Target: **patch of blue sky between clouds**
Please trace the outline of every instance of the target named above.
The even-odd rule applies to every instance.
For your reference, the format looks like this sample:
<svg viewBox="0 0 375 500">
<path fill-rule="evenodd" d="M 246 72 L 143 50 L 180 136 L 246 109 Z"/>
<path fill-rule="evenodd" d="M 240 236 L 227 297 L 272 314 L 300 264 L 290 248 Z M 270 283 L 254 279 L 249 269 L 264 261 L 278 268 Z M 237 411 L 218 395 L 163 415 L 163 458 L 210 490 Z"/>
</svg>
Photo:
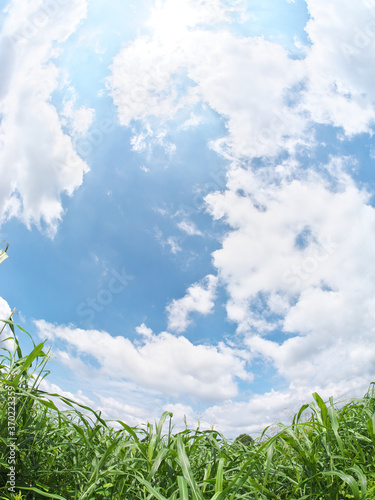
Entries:
<svg viewBox="0 0 375 500">
<path fill-rule="evenodd" d="M 301 168 L 308 169 L 313 168 L 327 176 L 324 166 L 330 163 L 330 159 L 334 157 L 338 157 L 346 158 L 347 162 L 345 170 L 360 189 L 364 188 L 373 193 L 375 186 L 375 171 L 374 142 L 371 136 L 367 133 L 359 134 L 350 138 L 346 138 L 341 127 L 334 127 L 330 125 L 314 124 L 315 148 L 310 151 L 307 156 L 305 151 L 297 156 L 301 163 Z M 374 206 L 374 196 L 370 201 L 371 205 Z"/>
<path fill-rule="evenodd" d="M 311 44 L 304 28 L 309 19 L 309 15 L 305 1 L 300 0 L 291 1 L 285 0 L 265 0 L 261 2 L 254 0 L 250 0 L 247 4 L 247 12 L 243 23 L 236 23 L 231 29 L 235 32 L 245 36 L 261 36 L 268 40 L 279 44 L 289 51 L 291 57 L 296 58 L 304 58 L 305 48 Z"/>
</svg>

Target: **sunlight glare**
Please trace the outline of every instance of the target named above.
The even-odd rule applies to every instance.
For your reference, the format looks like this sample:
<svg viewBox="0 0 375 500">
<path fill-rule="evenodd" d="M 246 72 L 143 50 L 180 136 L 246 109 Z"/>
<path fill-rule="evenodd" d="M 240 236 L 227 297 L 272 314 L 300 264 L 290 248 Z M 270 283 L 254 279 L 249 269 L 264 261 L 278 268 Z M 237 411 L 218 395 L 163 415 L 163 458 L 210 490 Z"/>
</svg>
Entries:
<svg viewBox="0 0 375 500">
<path fill-rule="evenodd" d="M 166 0 L 165 2 L 157 1 L 149 23 L 149 24 L 154 30 L 156 35 L 165 42 L 171 42 L 180 38 L 185 34 L 187 29 L 197 24 L 197 14 L 189 4 L 189 2 L 185 0 L 175 1 L 177 0 Z"/>
</svg>

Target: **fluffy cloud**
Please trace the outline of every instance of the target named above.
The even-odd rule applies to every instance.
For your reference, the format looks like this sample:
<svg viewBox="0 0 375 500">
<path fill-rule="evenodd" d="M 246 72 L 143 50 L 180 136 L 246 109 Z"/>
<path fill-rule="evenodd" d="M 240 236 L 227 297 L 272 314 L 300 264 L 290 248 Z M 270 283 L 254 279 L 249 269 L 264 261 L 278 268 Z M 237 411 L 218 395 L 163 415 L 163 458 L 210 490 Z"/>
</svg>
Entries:
<svg viewBox="0 0 375 500">
<path fill-rule="evenodd" d="M 178 50 L 174 51 L 165 47 L 156 41 L 151 41 L 146 38 L 139 38 L 121 51 L 114 59 L 111 76 L 108 80 L 108 86 L 118 110 L 120 124 L 128 126 L 132 120 L 144 120 L 153 115 L 163 119 L 172 117 L 183 104 L 178 102 L 178 95 L 174 87 L 180 71 L 182 58 Z M 172 77 L 175 81 L 172 86 Z"/>
<path fill-rule="evenodd" d="M 349 0 L 334 0 L 328 3 L 321 0 L 306 0 L 311 17 L 306 27 L 307 32 L 312 43 L 305 61 L 308 84 L 303 105 L 310 113 L 312 119 L 320 123 L 330 124 L 343 128 L 348 137 L 362 132 L 370 132 L 375 118 L 375 96 L 373 83 L 375 75 L 373 62 L 375 54 L 375 4 L 372 0 L 354 3 Z"/>
<path fill-rule="evenodd" d="M 186 295 L 182 298 L 177 300 L 175 298 L 166 308 L 168 316 L 168 329 L 178 332 L 184 332 L 192 321 L 189 318 L 190 313 L 196 312 L 201 314 L 206 315 L 212 312 L 214 305 L 215 294 L 217 285 L 217 278 L 212 275 L 208 275 L 203 279 L 201 283 L 197 283 L 188 288 Z"/>
<path fill-rule="evenodd" d="M 43 379 L 39 385 L 39 389 L 43 391 L 47 392 L 51 394 L 58 394 L 58 395 L 71 400 L 81 405 L 88 406 L 95 410 L 93 400 L 88 397 L 80 390 L 77 391 L 77 393 L 70 393 L 72 392 L 62 390 L 56 383 L 52 383 L 45 379 Z M 62 402 L 59 398 L 53 397 L 49 398 L 47 399 L 52 399 L 54 402 L 60 409 L 65 410 L 69 408 L 69 406 Z"/>
<path fill-rule="evenodd" d="M 86 0 L 70 0 L 66 2 L 55 0 L 48 3 L 22 1 L 9 3 L 1 34 L 1 58 L 5 64 L 4 79 L 0 94 L 0 110 L 1 114 L 0 133 L 1 150 L 0 155 L 0 172 L 2 180 L 0 190 L 0 221 L 17 215 L 29 228 L 32 224 L 44 229 L 51 237 L 56 233 L 57 225 L 63 214 L 61 199 L 61 193 L 71 195 L 77 187 L 81 185 L 84 174 L 88 168 L 85 162 L 77 155 L 70 137 L 63 133 L 58 113 L 51 103 L 51 95 L 58 85 L 59 79 L 59 71 L 52 61 L 59 54 L 54 45 L 64 42 L 76 29 L 81 20 L 86 16 L 87 7 Z"/>
<path fill-rule="evenodd" d="M 62 111 L 62 124 L 68 127 L 71 134 L 74 138 L 78 138 L 85 135 L 88 131 L 93 121 L 95 113 L 93 109 L 84 106 L 77 108 L 76 103 L 77 98 L 73 92 L 73 97 L 65 100 L 64 107 Z"/>
<path fill-rule="evenodd" d="M 119 52 L 115 58 L 112 67 L 112 73 L 108 81 L 108 86 L 118 110 L 120 123 L 128 126 L 132 120 L 143 120 L 153 116 L 163 119 L 172 118 L 178 110 L 186 106 L 190 106 L 197 102 L 196 91 L 191 87 L 186 90 L 186 78 L 189 61 L 189 56 L 187 51 L 192 30 L 199 26 L 231 21 L 233 13 L 244 11 L 244 2 L 232 2 L 232 6 L 225 5 L 219 0 L 211 0 L 207 2 L 199 0 L 181 0 L 177 3 L 173 0 L 167 0 L 163 2 L 157 2 L 151 14 L 149 25 L 153 32 L 153 37 L 140 37 Z M 209 47 L 200 47 L 197 55 L 199 60 L 204 53 Z M 178 88 L 184 86 L 184 91 Z"/>
<path fill-rule="evenodd" d="M 311 18 L 306 27 L 311 43 L 305 50 L 305 60 L 294 60 L 281 45 L 258 37 L 238 37 L 223 29 L 232 16 L 219 2 L 213 2 L 217 8 L 206 11 L 207 6 L 199 2 L 192 8 L 191 2 L 185 0 L 178 8 L 168 1 L 161 5 L 149 22 L 154 29 L 153 37 L 139 38 L 121 51 L 115 59 L 108 84 L 118 110 L 121 123 L 128 126 L 132 120 L 144 120 L 155 117 L 162 122 L 174 118 L 181 109 L 191 113 L 197 103 L 205 103 L 220 114 L 226 123 L 229 134 L 211 145 L 220 153 L 236 158 L 251 157 L 274 157 L 282 151 L 294 152 L 299 147 L 314 144 L 311 126 L 314 122 L 342 127 L 347 136 L 370 131 L 375 117 L 373 81 L 374 73 L 373 63 L 375 42 L 375 3 L 371 0 L 359 4 L 338 0 L 328 3 L 321 0 L 307 0 Z M 220 25 L 220 29 L 208 30 L 211 25 Z"/>
<path fill-rule="evenodd" d="M 328 181 L 315 174 L 304 173 L 298 178 L 270 183 L 268 178 L 262 179 L 259 173 L 241 168 L 234 168 L 229 174 L 228 189 L 223 193 L 218 192 L 206 196 L 208 209 L 215 219 L 224 219 L 233 229 L 224 239 L 222 248 L 213 253 L 215 264 L 230 293 L 229 316 L 246 328 L 248 305 L 255 300 L 264 300 L 274 314 L 277 302 L 276 294 L 280 295 L 279 308 L 283 299 L 292 302 L 305 289 L 311 287 L 326 287 L 336 290 L 363 279 L 363 263 L 368 261 L 375 240 L 370 236 L 374 222 L 374 210 L 368 203 L 369 197 L 367 193 L 358 189 L 343 171 L 336 189 L 332 190 Z M 334 158 L 327 169 L 339 168 L 340 161 Z M 351 239 L 345 238 L 348 230 L 353 234 Z M 342 160 L 341 165 L 344 170 L 347 160 Z M 362 221 L 361 225 L 356 224 L 358 220 Z"/>
<path fill-rule="evenodd" d="M 68 391 L 64 391 L 60 386 L 45 379 L 43 379 L 39 387 L 42 390 L 51 394 L 57 394 L 73 401 L 81 405 L 86 406 L 96 411 L 100 411 L 102 418 L 110 420 L 120 420 L 131 426 L 138 426 L 152 420 L 154 416 L 147 408 L 124 403 L 124 390 L 121 391 L 121 396 L 113 397 L 109 395 L 105 395 L 105 391 L 100 395 L 96 391 L 88 396 L 80 389 L 74 393 Z M 45 396 L 49 399 L 53 400 L 57 407 L 63 410 L 69 409 L 69 406 L 62 402 L 59 398 Z M 90 416 L 90 411 L 79 409 Z M 120 427 L 115 422 L 111 422 L 114 427 Z"/>
<path fill-rule="evenodd" d="M 305 120 L 297 111 L 288 104 L 287 96 L 289 88 L 297 86 L 303 77 L 301 61 L 292 60 L 281 46 L 258 37 L 239 38 L 227 32 L 197 32 L 189 39 L 189 77 L 197 84 L 201 99 L 226 119 L 229 135 L 215 146 L 219 150 L 224 146 L 237 157 L 250 156 L 273 156 L 283 150 L 293 151 L 297 144 L 306 142 L 306 136 L 302 139 L 302 133 L 305 127 Z"/>
<path fill-rule="evenodd" d="M 248 380 L 252 377 L 245 369 L 245 362 L 238 351 L 233 351 L 223 344 L 213 347 L 194 345 L 184 337 L 176 337 L 166 332 L 155 335 L 143 325 L 137 330 L 143 339 L 134 343 L 124 337 L 113 337 L 104 331 L 74 329 L 70 327 L 56 326 L 41 320 L 36 322 L 40 337 L 68 345 L 68 351 L 74 348 L 78 359 L 83 356 L 91 356 L 100 367 L 97 374 L 107 379 L 120 380 L 128 380 L 142 387 L 173 396 L 184 394 L 194 398 L 205 400 L 218 401 L 236 396 L 238 392 L 236 379 Z M 63 363 L 65 358 L 60 354 L 67 351 L 60 348 L 57 354 Z M 69 358 L 72 354 L 66 353 Z"/>
<path fill-rule="evenodd" d="M 210 213 L 216 218 L 225 220 L 231 228 L 223 241 L 222 248 L 213 253 L 214 263 L 229 295 L 227 306 L 228 317 L 238 324 L 238 331 L 242 332 L 252 355 L 272 363 L 280 377 L 290 384 L 290 390 L 303 387 L 307 398 L 309 388 L 325 393 L 329 388 L 336 393 L 344 385 L 359 397 L 372 379 L 375 366 L 375 356 L 371 345 L 375 330 L 374 298 L 375 294 L 375 266 L 372 256 L 375 251 L 375 210 L 369 203 L 370 195 L 356 186 L 346 172 L 349 160 L 334 158 L 326 168 L 326 175 L 308 172 L 291 175 L 287 178 L 264 167 L 256 172 L 235 166 L 228 176 L 228 189 L 223 193 L 210 194 L 206 199 Z M 270 332 L 279 332 L 278 340 L 266 338 Z"/>
<path fill-rule="evenodd" d="M 202 413 L 201 420 L 206 428 L 213 425 L 227 436 L 234 438 L 242 433 L 248 433 L 254 437 L 260 434 L 266 427 L 271 426 L 267 433 L 271 434 L 276 432 L 280 429 L 275 424 L 279 422 L 290 424 L 294 414 L 298 412 L 302 405 L 312 401 L 312 392 L 317 392 L 326 401 L 333 395 L 336 402 L 340 400 L 345 400 L 348 395 L 362 397 L 368 388 L 368 381 L 363 380 L 359 387 L 357 381 L 348 381 L 347 385 L 327 383 L 324 388 L 310 384 L 306 386 L 298 384 L 292 384 L 284 390 L 272 390 L 263 394 L 253 394 L 248 401 L 228 401 L 222 404 L 209 407 Z"/>
<path fill-rule="evenodd" d="M 311 139 L 305 134 L 306 122 L 303 111 L 288 102 L 288 94 L 292 88 L 296 88 L 306 76 L 303 63 L 290 58 L 286 50 L 279 45 L 265 40 L 260 37 L 238 37 L 224 30 L 215 31 L 202 29 L 202 25 L 230 19 L 227 15 L 208 17 L 198 9 L 194 11 L 194 21 L 185 16 L 184 21 L 191 29 L 175 30 L 173 43 L 159 36 L 156 27 L 153 37 L 139 38 L 121 50 L 114 60 L 111 76 L 108 80 L 108 86 L 118 110 L 120 123 L 128 126 L 134 119 L 146 122 L 153 117 L 162 122 L 172 119 L 181 109 L 190 114 L 197 103 L 206 103 L 226 120 L 229 135 L 213 145 L 216 150 L 237 156 L 275 156 L 283 150 L 294 151 L 297 145 L 309 143 Z M 176 10 L 169 1 L 163 7 L 163 18 L 175 24 L 180 7 Z"/>
</svg>

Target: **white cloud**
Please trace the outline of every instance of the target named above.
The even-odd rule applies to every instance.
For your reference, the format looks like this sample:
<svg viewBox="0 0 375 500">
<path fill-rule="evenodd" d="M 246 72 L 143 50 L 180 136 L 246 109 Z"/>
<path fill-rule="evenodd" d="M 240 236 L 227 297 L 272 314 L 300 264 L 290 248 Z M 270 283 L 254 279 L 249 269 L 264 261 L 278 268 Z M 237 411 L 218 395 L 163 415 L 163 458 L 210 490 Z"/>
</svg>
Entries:
<svg viewBox="0 0 375 500">
<path fill-rule="evenodd" d="M 95 410 L 94 404 L 93 400 L 88 397 L 79 389 L 76 393 L 72 393 L 68 391 L 65 391 L 58 386 L 57 384 L 49 382 L 45 377 L 39 385 L 39 389 L 43 391 L 47 392 L 51 394 L 56 394 L 65 398 L 73 401 L 81 405 L 87 406 Z M 51 399 L 56 405 L 60 409 L 64 410 L 69 409 L 69 405 L 65 404 L 57 397 L 50 397 L 46 396 L 47 399 Z"/>
<path fill-rule="evenodd" d="M 155 37 L 167 44 L 176 43 L 188 35 L 188 30 L 199 25 L 209 25 L 231 22 L 235 13 L 243 14 L 247 6 L 243 0 L 232 1 L 230 5 L 226 4 L 220 0 L 180 0 L 177 2 L 173 0 L 166 0 L 157 2 L 148 24 L 153 28 Z"/>
<path fill-rule="evenodd" d="M 73 92 L 73 96 L 69 99 L 65 100 L 63 109 L 61 114 L 63 119 L 62 120 L 62 124 L 68 127 L 71 135 L 75 138 L 79 138 L 80 136 L 84 136 L 88 131 L 93 121 L 95 114 L 94 109 L 83 106 L 76 108 L 76 103 L 77 97 Z"/>
<path fill-rule="evenodd" d="M 135 406 L 127 404 L 119 399 L 118 397 L 103 397 L 99 395 L 99 400 L 98 407 L 102 413 L 102 419 L 119 420 L 130 426 L 137 426 L 139 427 L 153 421 L 155 415 L 146 408 L 139 406 Z M 115 421 L 112 426 L 121 428 Z"/>
<path fill-rule="evenodd" d="M 229 173 L 228 190 L 223 193 L 214 193 L 207 196 L 208 209 L 215 219 L 223 218 L 233 229 L 224 239 L 222 248 L 213 253 L 214 262 L 228 288 L 231 300 L 228 305 L 230 318 L 240 324 L 246 330 L 252 320 L 248 315 L 250 302 L 262 299 L 259 294 L 265 294 L 263 300 L 267 300 L 268 294 L 277 292 L 290 300 L 308 286 L 337 286 L 341 271 L 337 273 L 345 258 L 356 257 L 357 243 L 347 241 L 343 244 L 348 224 L 354 224 L 355 217 L 369 217 L 373 209 L 366 204 L 368 198 L 365 192 L 358 191 L 348 177 L 343 176 L 342 183 L 348 183 L 335 192 L 330 190 L 327 182 L 316 176 L 308 174 L 303 178 L 271 185 L 267 177 L 261 181 L 259 174 L 240 168 L 235 168 Z M 349 279 L 356 278 L 354 272 Z M 336 261 L 337 268 L 332 268 Z M 366 237 L 364 232 L 361 239 Z"/>
<path fill-rule="evenodd" d="M 178 50 L 172 50 L 146 38 L 139 38 L 121 50 L 114 60 L 112 67 L 112 74 L 107 83 L 115 104 L 118 108 L 119 120 L 121 124 L 128 126 L 132 120 L 145 120 L 151 116 L 156 116 L 163 118 L 172 117 L 182 105 L 178 100 L 176 89 L 169 87 L 173 78 L 178 79 L 181 63 L 181 56 Z"/>
<path fill-rule="evenodd" d="M 145 120 L 154 116 L 162 122 L 174 118 L 182 108 L 192 116 L 179 129 L 194 123 L 194 106 L 198 103 L 205 103 L 222 116 L 226 123 L 228 134 L 211 145 L 221 154 L 234 158 L 261 156 L 273 157 L 283 151 L 294 152 L 297 147 L 313 145 L 314 139 L 310 127 L 313 122 L 329 124 L 343 128 L 348 136 L 371 130 L 375 117 L 373 81 L 375 76 L 372 62 L 375 49 L 375 4 L 371 1 L 356 4 L 349 0 L 328 2 L 313 0 L 307 2 L 311 17 L 306 29 L 312 45 L 305 47 L 305 60 L 293 60 L 282 46 L 259 37 L 238 37 L 223 29 L 207 30 L 208 26 L 224 26 L 232 18 L 219 2 L 213 2 L 218 10 L 208 16 L 204 5 L 199 2 L 192 7 L 192 2 L 185 0 L 180 7 L 169 1 L 161 4 L 153 23 L 158 28 L 152 37 L 138 39 L 119 53 L 114 62 L 108 83 L 118 110 L 121 123 L 128 125 L 133 120 Z M 170 43 L 170 36 L 179 43 Z"/>
<path fill-rule="evenodd" d="M 151 162 L 156 147 L 160 147 L 164 151 L 167 156 L 171 156 L 176 150 L 176 145 L 166 139 L 167 131 L 162 129 L 156 132 L 154 132 L 148 122 L 145 126 L 143 131 L 139 133 L 135 133 L 131 138 L 130 142 L 132 147 L 132 150 L 140 153 L 143 152 L 147 152 L 147 157 Z"/>
<path fill-rule="evenodd" d="M 121 383 L 114 384 L 109 382 L 105 387 L 100 385 L 100 380 L 93 378 L 92 386 L 99 384 L 95 387 L 87 388 L 83 391 L 79 389 L 75 392 L 63 390 L 58 384 L 51 382 L 47 379 L 43 379 L 39 387 L 42 390 L 51 394 L 57 394 L 100 413 L 102 418 L 110 422 L 111 426 L 118 429 L 123 428 L 116 420 L 123 422 L 127 425 L 140 429 L 146 427 L 147 423 L 157 422 L 164 411 L 173 412 L 172 424 L 174 433 L 184 430 L 186 421 L 191 428 L 195 428 L 199 420 L 199 414 L 190 406 L 179 403 L 169 403 L 165 404 L 153 394 L 149 394 L 138 386 L 131 387 L 127 384 Z M 46 398 L 51 399 L 59 409 L 64 410 L 71 409 L 68 405 L 62 402 L 59 398 L 46 396 Z M 91 412 L 78 407 L 79 411 L 92 416 Z"/>
<path fill-rule="evenodd" d="M 294 151 L 297 145 L 309 144 L 312 138 L 307 135 L 305 111 L 288 102 L 293 87 L 297 104 L 300 97 L 297 87 L 306 77 L 306 69 L 303 62 L 291 59 L 286 51 L 279 45 L 259 37 L 238 37 L 221 28 L 231 20 L 231 10 L 242 10 L 240 3 L 232 9 L 215 0 L 209 3 L 185 1 L 176 4 L 170 0 L 160 5 L 152 22 L 159 27 L 151 37 L 140 37 L 119 52 L 112 66 L 112 74 L 107 83 L 118 111 L 120 123 L 129 126 L 133 119 L 146 122 L 153 117 L 161 123 L 174 118 L 181 109 L 190 114 L 190 119 L 184 121 L 178 129 L 183 130 L 199 123 L 194 111 L 195 104 L 207 104 L 225 119 L 229 133 L 225 138 L 216 142 L 216 150 L 230 151 L 234 156 L 275 156 L 283 150 Z M 207 26 L 216 25 L 216 30 L 208 30 Z M 170 43 L 169 36 L 176 38 L 175 43 Z M 179 18 L 172 23 L 171 18 Z M 184 25 L 178 29 L 179 22 Z"/>
<path fill-rule="evenodd" d="M 132 120 L 146 120 L 153 116 L 162 121 L 173 118 L 181 108 L 191 109 L 200 101 L 206 103 L 225 118 L 230 133 L 225 140 L 217 143 L 233 151 L 235 155 L 272 156 L 279 153 L 284 148 L 293 151 L 297 143 L 305 143 L 307 139 L 301 137 L 306 121 L 296 110 L 289 107 L 286 98 L 287 90 L 301 81 L 304 76 L 302 63 L 289 58 L 287 52 L 279 45 L 257 38 L 239 38 L 225 31 L 215 32 L 196 30 L 189 33 L 176 50 L 175 46 L 164 45 L 155 39 L 140 39 L 122 50 L 115 59 L 112 69 L 112 75 L 108 82 L 115 103 L 118 109 L 120 124 L 129 125 Z M 191 119 L 184 125 L 197 123 Z M 142 136 L 141 144 L 145 143 Z"/>
<path fill-rule="evenodd" d="M 176 254 L 182 251 L 182 249 L 179 245 L 177 239 L 174 237 L 168 237 L 166 244 L 170 246 L 170 252 L 171 250 L 172 254 Z"/>
<path fill-rule="evenodd" d="M 0 321 L 0 331 L 5 327 L 0 338 L 2 348 L 3 347 L 10 350 L 13 350 L 14 344 L 13 340 L 4 340 L 10 337 L 14 337 L 9 327 L 4 325 L 6 324 Z M 10 307 L 6 300 L 0 297 L 0 320 L 8 320 L 12 312 Z"/>
<path fill-rule="evenodd" d="M 8 319 L 11 313 L 11 310 L 7 302 L 1 297 L 0 298 L 0 318 L 3 319 Z"/>
<path fill-rule="evenodd" d="M 66 326 L 56 326 L 41 320 L 35 322 L 39 336 L 60 344 L 66 344 L 68 351 L 75 350 L 78 361 L 83 356 L 92 356 L 99 365 L 99 369 L 89 368 L 98 378 L 119 381 L 130 381 L 143 388 L 155 390 L 160 394 L 168 394 L 174 397 L 185 394 L 193 398 L 204 400 L 218 401 L 236 396 L 238 392 L 237 379 L 248 380 L 252 377 L 245 369 L 245 360 L 239 356 L 239 351 L 233 351 L 221 343 L 217 347 L 198 345 L 194 345 L 184 337 L 176 337 L 166 332 L 156 335 L 145 329 L 144 325 L 137 331 L 143 334 L 142 339 L 133 343 L 125 337 L 113 337 L 104 331 L 84 330 Z M 60 353 L 65 352 L 61 349 L 56 353 L 60 360 L 64 361 Z"/>
<path fill-rule="evenodd" d="M 311 17 L 306 29 L 312 44 L 305 61 L 308 78 L 308 84 L 303 106 L 310 111 L 312 119 L 318 122 L 343 127 L 348 136 L 369 131 L 375 120 L 375 94 L 373 84 L 375 73 L 373 62 L 375 54 L 375 5 L 373 1 L 353 2 L 349 0 L 334 0 L 328 3 L 321 0 L 306 0 Z"/>
<path fill-rule="evenodd" d="M 180 230 L 191 236 L 197 235 L 198 236 L 202 236 L 202 232 L 198 229 L 192 221 L 185 220 L 181 220 L 177 225 Z"/>
<path fill-rule="evenodd" d="M 177 300 L 175 299 L 168 305 L 166 309 L 168 316 L 168 329 L 178 332 L 182 332 L 186 330 L 189 325 L 193 321 L 188 317 L 191 313 L 196 312 L 205 315 L 209 314 L 212 312 L 214 305 L 214 300 L 216 296 L 217 281 L 217 277 L 208 274 L 200 283 L 196 283 L 188 288 L 186 295 L 182 298 Z"/>
<path fill-rule="evenodd" d="M 0 172 L 2 180 L 0 190 L 0 221 L 17 215 L 29 228 L 33 223 L 44 230 L 52 237 L 55 233 L 63 214 L 61 199 L 62 192 L 71 195 L 77 187 L 81 185 L 84 174 L 88 168 L 85 162 L 79 157 L 74 149 L 71 138 L 63 133 L 57 112 L 50 102 L 52 93 L 57 87 L 59 79 L 59 71 L 52 61 L 59 54 L 54 44 L 63 42 L 74 32 L 81 21 L 86 15 L 87 5 L 85 0 L 70 0 L 63 4 L 57 0 L 44 5 L 41 1 L 25 2 L 10 2 L 5 10 L 6 14 L 1 34 L 6 64 L 5 79 L 0 98 L 0 110 L 2 117 L 0 128 Z"/>
<path fill-rule="evenodd" d="M 222 248 L 212 254 L 221 281 L 226 287 L 229 297 L 227 308 L 228 318 L 238 324 L 253 357 L 272 363 L 281 379 L 289 384 L 286 395 L 303 389 L 306 399 L 313 390 L 330 395 L 337 394 L 344 386 L 351 395 L 361 396 L 371 381 L 375 367 L 375 354 L 371 347 L 375 330 L 374 298 L 375 292 L 375 265 L 372 256 L 375 251 L 375 210 L 369 203 L 370 194 L 356 187 L 347 172 L 351 161 L 346 158 L 333 158 L 320 175 L 308 171 L 304 173 L 287 169 L 288 177 L 264 166 L 256 172 L 235 166 L 228 174 L 228 187 L 224 193 L 214 193 L 207 196 L 208 209 L 215 219 L 223 219 L 231 228 L 223 240 Z M 288 334 L 287 339 L 268 340 L 268 333 L 275 330 Z"/>
<path fill-rule="evenodd" d="M 240 38 L 226 32 L 196 32 L 189 42 L 189 77 L 198 84 L 201 99 L 225 118 L 229 133 L 224 142 L 219 140 L 218 144 L 227 148 L 237 157 L 246 156 L 274 156 L 284 149 L 292 151 L 298 143 L 305 143 L 308 137 L 301 137 L 305 127 L 305 119 L 287 103 L 287 91 L 303 79 L 303 68 L 300 61 L 290 59 L 287 52 L 279 45 L 265 40 L 259 37 Z"/>
<path fill-rule="evenodd" d="M 324 388 L 312 384 L 307 386 L 292 384 L 284 390 L 272 390 L 262 394 L 253 394 L 248 401 L 230 401 L 207 408 L 202 414 L 202 420 L 207 427 L 212 424 L 226 436 L 235 437 L 242 433 L 248 433 L 254 437 L 258 436 L 266 427 L 271 426 L 267 434 L 271 435 L 280 429 L 275 424 L 279 422 L 290 424 L 294 414 L 298 412 L 301 406 L 313 400 L 312 393 L 317 392 L 326 401 L 332 396 L 336 402 L 347 398 L 349 394 L 356 397 L 362 397 L 369 385 L 364 380 L 359 387 L 357 381 L 352 384 L 350 380 L 347 385 L 326 383 Z"/>
<path fill-rule="evenodd" d="M 136 332 L 140 335 L 145 337 L 146 338 L 151 338 L 153 334 L 153 333 L 152 329 L 147 327 L 143 322 L 140 326 L 136 327 Z"/>
<path fill-rule="evenodd" d="M 187 130 L 193 128 L 195 128 L 203 122 L 203 118 L 200 116 L 198 116 L 193 113 L 191 113 L 189 118 L 179 127 L 179 130 Z"/>
<path fill-rule="evenodd" d="M 173 236 L 167 237 L 169 238 L 164 239 L 161 231 L 157 228 L 155 228 L 155 235 L 157 240 L 161 245 L 164 249 L 165 247 L 169 247 L 171 254 L 175 255 L 183 250 L 182 249 L 179 244 L 178 238 Z"/>
</svg>

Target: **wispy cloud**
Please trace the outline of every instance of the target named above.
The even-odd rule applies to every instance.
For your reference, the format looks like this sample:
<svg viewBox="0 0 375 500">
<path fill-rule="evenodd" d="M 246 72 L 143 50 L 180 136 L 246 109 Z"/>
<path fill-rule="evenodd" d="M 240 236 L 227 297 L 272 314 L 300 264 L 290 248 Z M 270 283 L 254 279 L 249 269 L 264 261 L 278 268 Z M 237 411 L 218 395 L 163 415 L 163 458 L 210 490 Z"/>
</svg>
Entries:
<svg viewBox="0 0 375 500">
<path fill-rule="evenodd" d="M 202 232 L 198 229 L 192 221 L 185 220 L 181 220 L 177 225 L 180 230 L 184 232 L 190 236 L 202 236 Z"/>
</svg>

